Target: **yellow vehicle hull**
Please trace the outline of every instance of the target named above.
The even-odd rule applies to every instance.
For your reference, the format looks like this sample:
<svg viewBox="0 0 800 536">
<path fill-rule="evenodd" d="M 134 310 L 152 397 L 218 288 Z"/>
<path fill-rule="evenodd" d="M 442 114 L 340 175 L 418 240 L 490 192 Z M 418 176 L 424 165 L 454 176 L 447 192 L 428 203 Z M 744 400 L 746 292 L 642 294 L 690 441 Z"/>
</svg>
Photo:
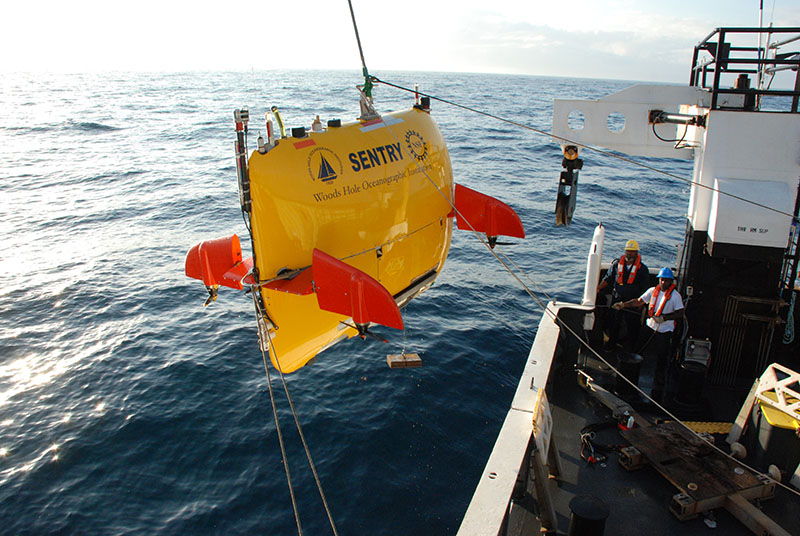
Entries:
<svg viewBox="0 0 800 536">
<path fill-rule="evenodd" d="M 319 249 L 370 275 L 382 284 L 401 306 L 429 286 L 442 268 L 449 249 L 452 230 L 453 179 L 449 155 L 440 130 L 428 113 L 417 108 L 385 115 L 378 120 L 353 122 L 296 138 L 283 138 L 266 153 L 254 152 L 249 161 L 250 190 L 252 201 L 251 228 L 261 295 L 270 323 L 271 360 L 282 372 L 296 371 L 328 346 L 358 333 L 344 324 L 349 318 L 320 309 L 314 293 L 305 293 L 289 280 L 273 286 L 269 282 L 295 270 L 311 269 L 313 249 Z"/>
</svg>

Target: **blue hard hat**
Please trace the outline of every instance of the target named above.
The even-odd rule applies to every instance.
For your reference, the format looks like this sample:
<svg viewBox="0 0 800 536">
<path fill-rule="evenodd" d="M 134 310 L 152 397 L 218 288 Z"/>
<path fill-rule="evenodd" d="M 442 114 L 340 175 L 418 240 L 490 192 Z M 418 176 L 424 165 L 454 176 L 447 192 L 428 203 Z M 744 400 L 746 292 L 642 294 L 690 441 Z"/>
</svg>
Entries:
<svg viewBox="0 0 800 536">
<path fill-rule="evenodd" d="M 671 269 L 667 267 L 663 267 L 659 272 L 657 276 L 660 279 L 664 278 L 665 279 L 674 279 L 674 275 Z"/>
</svg>

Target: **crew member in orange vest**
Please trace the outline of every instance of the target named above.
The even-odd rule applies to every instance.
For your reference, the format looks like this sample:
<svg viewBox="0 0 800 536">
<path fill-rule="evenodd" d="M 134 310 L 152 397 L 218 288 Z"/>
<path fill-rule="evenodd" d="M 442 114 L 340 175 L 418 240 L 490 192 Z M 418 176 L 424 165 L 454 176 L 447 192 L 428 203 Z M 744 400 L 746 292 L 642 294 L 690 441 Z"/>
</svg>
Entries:
<svg viewBox="0 0 800 536">
<path fill-rule="evenodd" d="M 628 240 L 625 246 L 624 255 L 613 261 L 605 277 L 599 284 L 597 288 L 598 294 L 607 288 L 612 288 L 612 305 L 639 297 L 647 289 L 649 282 L 649 271 L 647 267 L 641 260 L 638 243 L 634 240 Z M 632 351 L 637 340 L 639 330 L 641 323 L 640 317 L 632 312 L 625 312 L 613 311 L 609 316 L 606 328 L 609 338 L 608 344 L 612 347 L 618 342 L 623 344 L 627 349 Z M 622 324 L 625 328 L 624 333 L 620 333 Z"/>
<path fill-rule="evenodd" d="M 615 304 L 614 309 L 634 308 L 639 309 L 643 306 L 647 306 L 647 317 L 646 324 L 640 332 L 637 346 L 640 354 L 648 346 L 657 356 L 656 368 L 654 380 L 654 392 L 663 391 L 665 383 L 671 345 L 671 339 L 676 327 L 676 320 L 682 319 L 684 315 L 684 306 L 680 295 L 677 291 L 674 281 L 674 275 L 670 268 L 664 266 L 658 274 L 659 284 L 649 289 L 638 298 Z"/>
</svg>

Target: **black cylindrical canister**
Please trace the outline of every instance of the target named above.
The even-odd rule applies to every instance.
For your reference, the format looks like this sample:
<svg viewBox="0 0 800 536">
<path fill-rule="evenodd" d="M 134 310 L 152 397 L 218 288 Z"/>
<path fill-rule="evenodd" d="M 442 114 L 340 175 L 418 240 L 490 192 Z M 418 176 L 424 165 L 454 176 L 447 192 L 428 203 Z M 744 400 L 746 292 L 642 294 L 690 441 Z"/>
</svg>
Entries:
<svg viewBox="0 0 800 536">
<path fill-rule="evenodd" d="M 605 522 L 610 513 L 608 505 L 602 500 L 594 496 L 580 495 L 575 497 L 570 501 L 569 506 L 571 513 L 568 536 L 602 536 L 604 533 Z"/>
<path fill-rule="evenodd" d="M 695 405 L 701 402 L 701 398 L 706 371 L 706 365 L 692 361 L 686 361 L 680 365 L 678 373 L 678 384 L 675 398 L 677 402 L 686 405 Z"/>
</svg>

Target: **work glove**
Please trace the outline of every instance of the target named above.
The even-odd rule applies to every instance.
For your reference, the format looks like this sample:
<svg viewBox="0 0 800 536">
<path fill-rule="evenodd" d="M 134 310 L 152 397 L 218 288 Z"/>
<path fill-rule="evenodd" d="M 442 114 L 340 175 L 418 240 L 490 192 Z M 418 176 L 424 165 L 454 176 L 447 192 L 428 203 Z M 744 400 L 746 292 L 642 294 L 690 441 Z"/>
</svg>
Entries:
<svg viewBox="0 0 800 536">
<path fill-rule="evenodd" d="M 617 310 L 622 310 L 624 306 L 623 307 L 623 302 L 618 302 L 612 305 L 612 309 Z"/>
<path fill-rule="evenodd" d="M 655 316 L 653 317 L 654 321 L 658 324 L 661 324 L 666 321 L 665 320 L 663 316 L 659 315 L 660 316 Z"/>
</svg>

